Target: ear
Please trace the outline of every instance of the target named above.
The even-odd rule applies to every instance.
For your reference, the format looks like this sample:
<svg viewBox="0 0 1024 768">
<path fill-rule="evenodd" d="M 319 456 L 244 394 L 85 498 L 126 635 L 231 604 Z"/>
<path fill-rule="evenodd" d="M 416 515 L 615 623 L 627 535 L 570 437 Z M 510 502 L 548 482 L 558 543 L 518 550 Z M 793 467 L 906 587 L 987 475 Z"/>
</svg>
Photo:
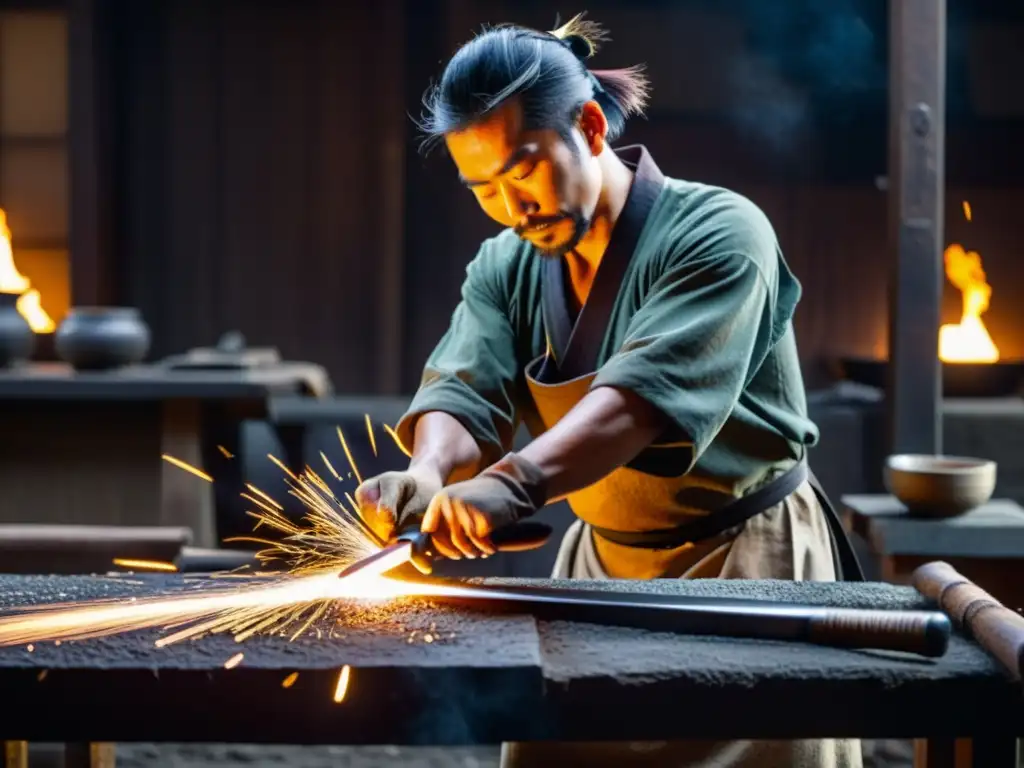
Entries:
<svg viewBox="0 0 1024 768">
<path fill-rule="evenodd" d="M 599 104 L 592 100 L 583 105 L 577 124 L 584 137 L 585 142 L 594 156 L 600 155 L 605 146 L 608 127 L 608 121 Z"/>
</svg>

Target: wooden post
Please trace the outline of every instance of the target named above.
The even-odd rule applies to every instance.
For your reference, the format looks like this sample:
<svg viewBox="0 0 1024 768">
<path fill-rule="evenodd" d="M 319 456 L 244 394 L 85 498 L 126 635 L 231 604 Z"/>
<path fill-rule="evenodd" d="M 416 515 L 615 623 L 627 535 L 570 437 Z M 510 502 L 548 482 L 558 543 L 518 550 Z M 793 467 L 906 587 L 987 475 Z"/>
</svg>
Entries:
<svg viewBox="0 0 1024 768">
<path fill-rule="evenodd" d="M 891 273 L 890 278 L 888 411 L 890 452 L 941 453 L 941 364 L 938 358 L 938 337 L 943 270 L 943 233 L 946 42 L 946 0 L 890 0 L 890 139 L 889 176 Z"/>
</svg>

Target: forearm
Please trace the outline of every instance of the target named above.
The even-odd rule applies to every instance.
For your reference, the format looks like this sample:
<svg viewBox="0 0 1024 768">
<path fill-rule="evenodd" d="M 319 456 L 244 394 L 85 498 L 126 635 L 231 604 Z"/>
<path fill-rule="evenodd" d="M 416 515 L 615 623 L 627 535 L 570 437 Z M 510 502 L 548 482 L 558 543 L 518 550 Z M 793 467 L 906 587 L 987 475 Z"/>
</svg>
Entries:
<svg viewBox="0 0 1024 768">
<path fill-rule="evenodd" d="M 437 474 L 445 484 L 472 476 L 478 471 L 482 457 L 482 452 L 470 433 L 456 418 L 444 412 L 433 411 L 424 414 L 417 419 L 414 432 L 414 440 L 410 468 Z"/>
<path fill-rule="evenodd" d="M 599 387 L 589 393 L 553 427 L 520 451 L 519 455 L 536 465 L 544 473 L 549 502 L 592 484 L 633 459 L 659 436 L 668 424 L 666 418 L 646 401 L 631 392 L 609 387 Z"/>
</svg>

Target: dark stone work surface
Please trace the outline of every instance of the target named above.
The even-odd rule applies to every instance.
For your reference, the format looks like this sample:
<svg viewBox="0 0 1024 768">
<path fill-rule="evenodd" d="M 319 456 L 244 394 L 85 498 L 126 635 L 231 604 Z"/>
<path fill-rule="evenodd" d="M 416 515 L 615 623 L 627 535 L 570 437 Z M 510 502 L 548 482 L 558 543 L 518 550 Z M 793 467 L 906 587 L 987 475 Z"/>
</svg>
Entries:
<svg viewBox="0 0 1024 768">
<path fill-rule="evenodd" d="M 871 651 L 855 652 L 790 643 L 673 635 L 558 621 L 538 621 L 526 614 L 448 608 L 437 602 L 418 600 L 360 609 L 338 606 L 345 622 L 290 642 L 281 637 L 259 637 L 238 645 L 230 636 L 214 636 L 161 649 L 153 645 L 160 632 L 147 631 L 93 640 L 0 649 L 0 683 L 13 706 L 0 722 L 0 738 L 36 741 L 209 742 L 252 744 L 347 744 L 468 745 L 543 738 L 631 739 L 828 736 L 915 737 L 950 734 L 1004 733 L 1023 724 L 1020 690 L 977 645 L 955 636 L 946 656 L 936 661 Z M 892 585 L 713 581 L 572 583 L 595 589 L 769 599 L 793 603 L 896 609 L 929 607 L 913 590 Z M 171 577 L 0 577 L 0 602 L 9 609 L 34 603 L 137 596 L 201 588 L 204 582 Z M 339 669 L 347 663 L 353 667 L 351 687 L 342 705 L 331 701 Z M 239 651 L 246 654 L 240 666 L 225 670 L 223 662 Z M 679 701 L 701 701 L 679 719 Z M 282 680 L 296 670 L 300 675 L 292 688 L 282 689 Z M 420 641 L 427 632 L 438 639 L 430 643 Z"/>
</svg>

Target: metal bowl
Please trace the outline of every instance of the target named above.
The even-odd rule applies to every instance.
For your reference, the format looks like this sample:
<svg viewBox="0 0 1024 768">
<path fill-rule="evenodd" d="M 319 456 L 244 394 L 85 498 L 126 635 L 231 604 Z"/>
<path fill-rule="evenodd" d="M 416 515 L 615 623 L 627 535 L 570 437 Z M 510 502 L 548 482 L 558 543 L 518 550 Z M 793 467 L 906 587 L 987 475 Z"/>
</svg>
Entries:
<svg viewBox="0 0 1024 768">
<path fill-rule="evenodd" d="M 909 515 L 938 518 L 958 516 L 982 505 L 990 499 L 995 489 L 997 470 L 996 462 L 990 460 L 955 456 L 903 454 L 887 457 L 884 473 L 884 483 L 889 492 L 907 507 Z"/>
</svg>

